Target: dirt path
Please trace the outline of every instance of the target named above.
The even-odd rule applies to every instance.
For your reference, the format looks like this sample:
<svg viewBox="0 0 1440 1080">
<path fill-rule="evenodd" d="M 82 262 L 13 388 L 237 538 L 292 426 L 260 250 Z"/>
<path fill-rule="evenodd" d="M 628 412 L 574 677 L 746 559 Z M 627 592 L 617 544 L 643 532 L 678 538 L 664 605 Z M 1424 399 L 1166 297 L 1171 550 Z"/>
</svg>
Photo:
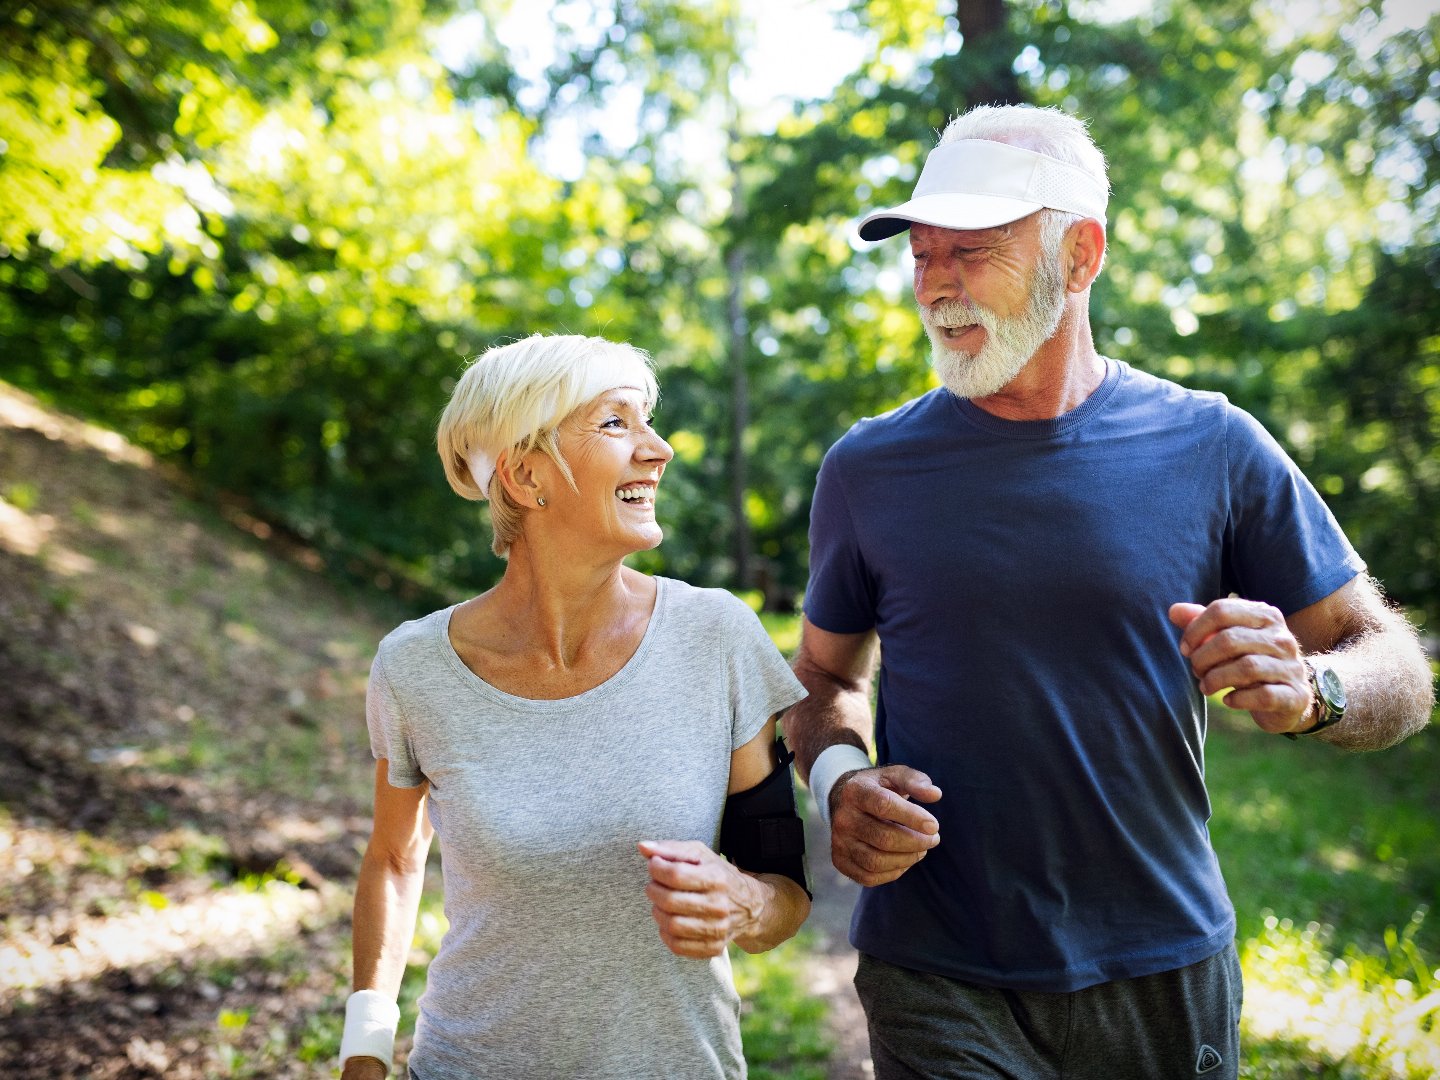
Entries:
<svg viewBox="0 0 1440 1080">
<path fill-rule="evenodd" d="M 874 1074 L 869 1052 L 865 1018 L 853 987 L 857 953 L 848 941 L 849 920 L 860 887 L 836 872 L 829 858 L 829 833 L 807 801 L 806 828 L 807 848 L 816 899 L 808 925 L 816 938 L 816 950 L 810 962 L 809 977 L 812 991 L 825 997 L 830 1007 L 829 1021 L 835 1048 L 828 1074 L 828 1080 L 871 1080 Z"/>
</svg>

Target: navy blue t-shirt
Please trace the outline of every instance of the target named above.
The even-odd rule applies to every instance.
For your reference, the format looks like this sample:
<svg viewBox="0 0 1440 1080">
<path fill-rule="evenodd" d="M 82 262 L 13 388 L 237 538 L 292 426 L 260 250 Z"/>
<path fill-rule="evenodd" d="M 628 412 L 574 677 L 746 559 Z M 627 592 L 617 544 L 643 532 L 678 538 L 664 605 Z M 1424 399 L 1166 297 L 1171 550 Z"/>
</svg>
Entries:
<svg viewBox="0 0 1440 1080">
<path fill-rule="evenodd" d="M 1234 936 L 1234 915 L 1209 838 L 1204 766 L 1205 705 L 1166 613 L 1174 602 L 1206 603 L 1233 593 L 1273 604 L 1287 615 L 1331 594 L 1365 568 L 1316 492 L 1260 424 L 1217 394 L 1194 392 L 1109 360 L 1103 384 L 1079 408 L 1051 421 L 1006 422 L 940 389 L 854 427 L 828 452 L 818 478 L 811 519 L 811 572 L 804 610 L 816 627 L 837 633 L 879 632 L 882 653 L 876 722 L 877 760 L 921 768 L 944 791 L 935 805 L 942 843 L 894 883 L 863 890 L 850 937 L 856 948 L 895 964 L 1001 988 L 1060 991 L 1172 969 L 1212 956 Z"/>
</svg>

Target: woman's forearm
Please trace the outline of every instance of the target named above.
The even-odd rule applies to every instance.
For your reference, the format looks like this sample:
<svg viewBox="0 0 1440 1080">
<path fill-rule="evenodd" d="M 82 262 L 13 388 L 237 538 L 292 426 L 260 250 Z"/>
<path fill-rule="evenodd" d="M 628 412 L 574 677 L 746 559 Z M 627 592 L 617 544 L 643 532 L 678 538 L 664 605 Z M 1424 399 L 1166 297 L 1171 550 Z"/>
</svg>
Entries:
<svg viewBox="0 0 1440 1080">
<path fill-rule="evenodd" d="M 374 989 L 392 998 L 398 997 L 414 932 L 424 877 L 424 856 L 397 864 L 384 856 L 367 849 L 359 875 L 353 911 L 352 941 L 355 989 Z"/>
<path fill-rule="evenodd" d="M 734 939 L 736 945 L 748 953 L 759 953 L 773 948 L 794 936 L 810 913 L 811 901 L 799 884 L 789 878 L 775 874 L 753 874 L 741 871 L 753 887 L 756 900 L 756 914 L 752 925 Z"/>
</svg>

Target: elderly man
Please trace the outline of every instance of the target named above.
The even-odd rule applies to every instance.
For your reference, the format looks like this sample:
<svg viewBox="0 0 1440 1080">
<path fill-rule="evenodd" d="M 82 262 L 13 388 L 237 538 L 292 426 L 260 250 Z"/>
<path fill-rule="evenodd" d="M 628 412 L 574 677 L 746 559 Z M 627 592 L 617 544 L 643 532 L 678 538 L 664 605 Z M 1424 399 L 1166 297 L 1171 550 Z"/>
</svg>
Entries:
<svg viewBox="0 0 1440 1080">
<path fill-rule="evenodd" d="M 1154 1078 L 1236 1076 L 1240 987 L 1234 915 L 1208 835 L 1204 778 L 1205 696 L 1222 691 L 1265 732 L 1324 741 L 1355 749 L 1386 747 L 1425 725 L 1431 708 L 1430 672 L 1408 623 L 1390 610 L 1318 494 L 1259 424 L 1219 395 L 1189 391 L 1097 353 L 1088 316 L 1089 293 L 1105 259 L 1108 186 L 1103 157 L 1078 120 L 1056 110 L 982 106 L 952 121 L 928 159 L 909 203 L 865 217 L 860 236 L 876 241 L 908 230 L 915 261 L 914 289 L 942 388 L 852 428 L 828 453 L 818 479 L 811 518 L 811 573 L 796 671 L 811 695 L 787 714 L 786 728 L 831 834 L 834 865 L 864 886 L 852 925 L 877 1077 Z M 874 724 L 877 768 L 865 753 L 877 641 L 880 677 Z M 1301 812 L 1322 812 L 1334 793 L 1295 792 Z"/>
</svg>

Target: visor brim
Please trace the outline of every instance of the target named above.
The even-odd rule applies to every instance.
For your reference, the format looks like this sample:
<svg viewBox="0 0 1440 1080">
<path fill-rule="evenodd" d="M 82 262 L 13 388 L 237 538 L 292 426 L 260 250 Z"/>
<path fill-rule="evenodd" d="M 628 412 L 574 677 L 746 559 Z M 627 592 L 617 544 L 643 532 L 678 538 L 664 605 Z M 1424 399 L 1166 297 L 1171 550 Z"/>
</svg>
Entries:
<svg viewBox="0 0 1440 1080">
<path fill-rule="evenodd" d="M 858 231 L 861 239 L 872 242 L 886 239 L 906 230 L 915 222 L 953 230 L 974 230 L 992 228 L 1010 223 L 1043 209 L 1043 204 L 999 196 L 962 193 L 935 193 L 913 199 L 894 208 L 874 211 L 861 220 Z"/>
</svg>

